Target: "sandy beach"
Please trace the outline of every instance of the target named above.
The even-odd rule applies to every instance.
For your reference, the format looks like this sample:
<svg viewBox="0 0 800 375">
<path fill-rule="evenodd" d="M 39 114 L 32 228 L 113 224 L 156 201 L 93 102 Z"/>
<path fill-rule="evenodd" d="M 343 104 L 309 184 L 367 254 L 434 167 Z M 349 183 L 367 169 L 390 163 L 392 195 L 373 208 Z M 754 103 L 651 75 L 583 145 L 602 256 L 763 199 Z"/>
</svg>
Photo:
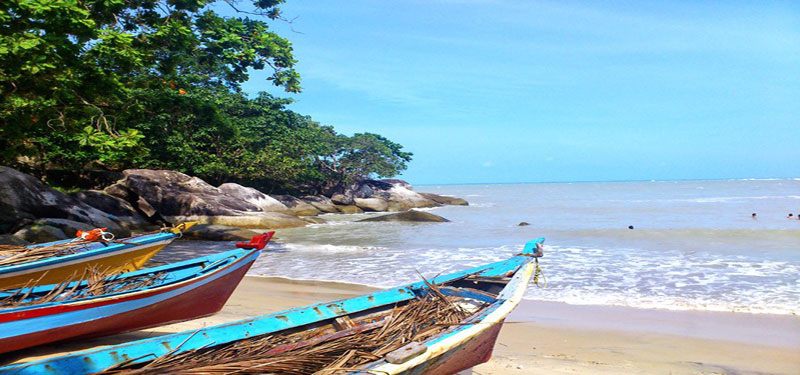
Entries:
<svg viewBox="0 0 800 375">
<path fill-rule="evenodd" d="M 794 316 L 653 310 L 600 306 L 578 306 L 561 303 L 525 300 L 506 321 L 491 361 L 463 373 L 472 375 L 527 374 L 800 374 L 800 317 Z M 366 286 L 344 283 L 305 281 L 247 276 L 221 312 L 211 317 L 110 337 L 44 346 L 2 357 L 3 364 L 28 361 L 86 349 L 223 323 L 312 303 L 351 297 L 374 290 Z"/>
</svg>

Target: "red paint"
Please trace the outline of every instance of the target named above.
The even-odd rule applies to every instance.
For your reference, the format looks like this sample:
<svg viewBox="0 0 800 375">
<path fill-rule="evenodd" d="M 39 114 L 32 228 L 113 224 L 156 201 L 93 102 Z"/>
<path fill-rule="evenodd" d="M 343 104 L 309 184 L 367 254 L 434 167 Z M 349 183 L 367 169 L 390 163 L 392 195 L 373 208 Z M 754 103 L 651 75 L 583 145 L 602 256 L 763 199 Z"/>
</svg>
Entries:
<svg viewBox="0 0 800 375">
<path fill-rule="evenodd" d="M 501 321 L 469 340 L 469 341 L 435 357 L 430 359 L 424 363 L 400 374 L 404 375 L 421 374 L 428 375 L 452 375 L 480 364 L 488 361 L 491 357 L 494 346 L 502 325 Z"/>
<path fill-rule="evenodd" d="M 252 237 L 249 243 L 236 243 L 236 248 L 249 249 L 262 250 L 268 243 L 275 233 L 274 231 L 271 231 Z"/>
<path fill-rule="evenodd" d="M 133 310 L 99 319 L 67 326 L 58 327 L 21 336 L 0 339 L 0 353 L 12 351 L 53 342 L 72 339 L 105 336 L 158 326 L 199 318 L 217 313 L 224 305 L 254 261 L 250 261 L 245 264 L 233 263 L 239 267 L 228 274 L 208 283 L 166 300 Z M 190 285 L 198 283 L 204 278 L 200 278 L 190 283 Z"/>
</svg>

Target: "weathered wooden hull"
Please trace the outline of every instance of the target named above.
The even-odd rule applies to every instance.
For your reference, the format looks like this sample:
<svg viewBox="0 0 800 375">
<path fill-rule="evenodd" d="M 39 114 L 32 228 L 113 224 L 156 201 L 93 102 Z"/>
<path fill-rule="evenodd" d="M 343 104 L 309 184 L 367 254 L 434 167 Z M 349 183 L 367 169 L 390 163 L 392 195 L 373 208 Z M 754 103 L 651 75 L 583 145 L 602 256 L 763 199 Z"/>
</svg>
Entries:
<svg viewBox="0 0 800 375">
<path fill-rule="evenodd" d="M 520 301 L 536 268 L 533 260 L 534 250 L 544 239 L 528 242 L 521 253 L 508 259 L 437 277 L 424 281 L 379 291 L 352 298 L 291 309 L 271 314 L 205 328 L 126 343 L 29 363 L 0 368 L 0 374 L 25 374 L 54 373 L 92 374 L 127 360 L 133 364 L 142 364 L 159 357 L 201 348 L 225 345 L 256 336 L 279 335 L 283 332 L 309 331 L 309 337 L 319 337 L 314 328 L 328 325 L 338 334 L 357 334 L 358 326 L 351 332 L 346 328 L 335 328 L 335 323 L 341 319 L 360 316 L 366 319 L 361 327 L 376 323 L 372 314 L 378 311 L 387 311 L 431 292 L 435 284 L 437 293 L 479 301 L 483 304 L 464 320 L 418 343 L 424 350 L 416 355 L 399 360 L 389 359 L 389 355 L 349 371 L 348 375 L 403 374 L 450 375 L 489 360 L 495 342 L 504 320 Z"/>
<path fill-rule="evenodd" d="M 464 370 L 466 370 L 490 360 L 494 346 L 502 326 L 502 322 L 491 326 L 465 343 L 449 349 L 448 350 L 433 357 L 426 362 L 414 367 L 414 368 L 396 373 L 403 375 L 452 375 Z"/>
<path fill-rule="evenodd" d="M 118 242 L 104 243 L 97 242 L 87 244 L 88 249 L 77 252 L 73 254 L 45 259 L 11 266 L 0 267 L 0 290 L 21 287 L 34 280 L 38 286 L 62 282 L 83 273 L 87 267 L 94 267 L 111 272 L 129 272 L 139 269 L 158 252 L 174 240 L 180 236 L 181 231 L 190 228 L 195 223 L 182 223 L 179 229 L 175 229 L 165 232 L 124 239 Z M 62 243 L 67 241 L 59 241 L 55 243 Z"/>
<path fill-rule="evenodd" d="M 169 240 L 149 245 L 120 248 L 120 252 L 109 253 L 79 261 L 60 264 L 47 267 L 39 267 L 17 273 L 13 276 L 0 276 L 0 289 L 5 289 L 22 286 L 32 280 L 38 280 L 37 285 L 50 284 L 62 282 L 82 273 L 87 267 L 95 267 L 112 272 L 129 272 L 139 269 L 149 260 L 173 240 Z"/>
<path fill-rule="evenodd" d="M 110 298 L 100 298 L 83 303 L 59 304 L 13 312 L 0 313 L 0 353 L 12 351 L 63 340 L 102 336 L 125 332 L 193 319 L 213 314 L 220 310 L 258 256 L 259 251 L 252 251 L 236 261 L 212 273 L 176 284 L 137 293 L 128 293 Z"/>
</svg>

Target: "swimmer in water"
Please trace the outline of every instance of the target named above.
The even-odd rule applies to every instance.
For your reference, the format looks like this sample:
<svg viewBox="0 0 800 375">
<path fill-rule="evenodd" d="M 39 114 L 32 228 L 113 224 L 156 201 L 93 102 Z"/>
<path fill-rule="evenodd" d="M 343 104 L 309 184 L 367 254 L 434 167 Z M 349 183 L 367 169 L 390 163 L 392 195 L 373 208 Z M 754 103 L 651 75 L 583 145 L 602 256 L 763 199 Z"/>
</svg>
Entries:
<svg viewBox="0 0 800 375">
<path fill-rule="evenodd" d="M 756 213 L 752 213 L 751 216 L 751 218 L 755 220 L 756 218 L 757 220 L 757 215 Z"/>
<path fill-rule="evenodd" d="M 794 219 L 794 217 L 792 213 L 789 213 L 787 217 L 785 218 L 790 219 Z"/>
</svg>

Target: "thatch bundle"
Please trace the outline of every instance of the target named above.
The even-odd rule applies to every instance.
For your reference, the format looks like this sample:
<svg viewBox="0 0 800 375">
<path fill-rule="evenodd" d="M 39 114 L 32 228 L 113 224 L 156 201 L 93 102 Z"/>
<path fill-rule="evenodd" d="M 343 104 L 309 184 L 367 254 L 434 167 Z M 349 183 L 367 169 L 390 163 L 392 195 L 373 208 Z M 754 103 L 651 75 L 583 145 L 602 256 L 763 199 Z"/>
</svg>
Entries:
<svg viewBox="0 0 800 375">
<path fill-rule="evenodd" d="M 166 276 L 166 272 L 151 273 L 130 277 L 120 277 L 120 273 L 111 273 L 108 268 L 102 269 L 95 267 L 86 267 L 82 273 L 76 272 L 59 284 L 48 290 L 39 292 L 35 291 L 39 280 L 32 280 L 21 288 L 5 290 L 0 290 L 0 308 L 9 308 L 41 304 L 52 302 L 75 300 L 82 298 L 139 289 L 152 285 Z"/>
<path fill-rule="evenodd" d="M 163 356 L 143 366 L 131 366 L 121 365 L 101 373 L 132 375 L 159 373 L 182 374 L 275 374 L 294 375 L 309 374 L 322 375 L 343 374 L 363 364 L 380 359 L 385 355 L 411 342 L 421 342 L 445 330 L 450 326 L 460 324 L 469 314 L 455 303 L 460 298 L 441 295 L 434 287 L 431 293 L 413 300 L 404 305 L 397 305 L 392 309 L 342 330 L 332 332 L 324 329 L 306 330 L 292 333 L 268 335 L 246 339 L 224 345 Z"/>
<path fill-rule="evenodd" d="M 91 242 L 79 239 L 77 239 L 69 242 L 30 248 L 24 246 L 6 245 L 0 245 L 0 267 L 16 265 L 53 257 L 58 257 L 88 250 L 87 245 Z"/>
</svg>

